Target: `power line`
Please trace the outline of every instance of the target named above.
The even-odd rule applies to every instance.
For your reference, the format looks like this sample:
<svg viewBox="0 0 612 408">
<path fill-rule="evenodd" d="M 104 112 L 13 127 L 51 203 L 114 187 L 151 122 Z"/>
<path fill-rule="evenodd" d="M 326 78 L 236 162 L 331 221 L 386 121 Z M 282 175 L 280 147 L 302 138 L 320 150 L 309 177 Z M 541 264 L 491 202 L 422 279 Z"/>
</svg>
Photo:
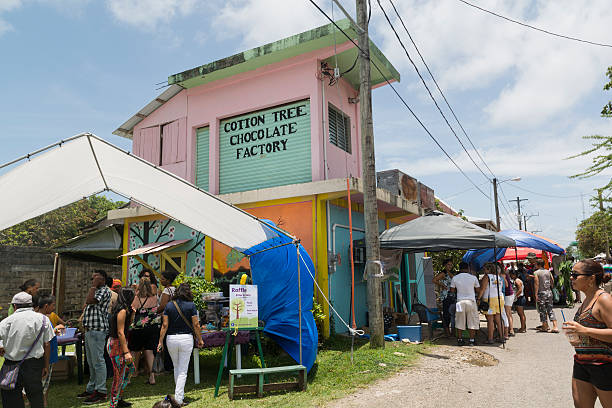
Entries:
<svg viewBox="0 0 612 408">
<path fill-rule="evenodd" d="M 467 5 L 480 10 L 487 13 L 516 24 L 554 36 L 566 39 L 589 44 L 599 46 L 612 48 L 612 45 L 608 44 L 589 41 L 578 38 L 555 33 L 550 31 L 539 28 L 516 20 L 510 18 L 496 13 L 492 11 L 483 8 L 464 0 L 457 0 Z"/>
<path fill-rule="evenodd" d="M 579 198 L 583 195 L 582 194 L 563 196 L 553 195 L 541 193 L 529 190 L 525 188 L 514 185 L 512 187 L 532 194 L 541 196 L 549 198 L 561 199 L 570 198 Z"/>
<path fill-rule="evenodd" d="M 459 166 L 446 151 L 428 129 L 399 93 L 393 85 L 374 61 L 370 60 L 371 63 L 376 69 L 385 81 L 391 88 L 396 95 L 412 115 L 429 136 L 466 179 L 470 181 L 470 183 L 474 185 L 478 191 L 490 200 L 491 198 L 481 189 L 477 185 Z M 317 3 L 313 0 L 309 0 L 334 26 L 362 53 L 366 54 L 364 50 L 341 28 L 329 16 L 325 11 L 321 9 Z"/>
<path fill-rule="evenodd" d="M 446 104 L 463 133 L 478 156 L 484 165 L 489 171 L 495 179 L 495 176 L 481 155 L 462 125 L 451 106 L 443 92 L 437 82 L 414 40 L 392 0 L 389 1 L 406 32 L 411 42 L 415 48 L 420 58 L 427 70 L 431 78 L 444 100 Z"/>
<path fill-rule="evenodd" d="M 481 172 L 486 179 L 489 180 L 489 178 L 474 160 L 457 134 L 450 124 L 448 120 L 440 107 L 437 102 L 415 63 L 408 52 L 400 37 L 392 23 L 384 8 L 383 8 L 380 0 L 376 0 L 388 23 L 395 35 L 398 41 L 405 52 L 410 62 L 414 68 L 417 74 L 421 80 L 429 95 L 441 115 L 449 128 L 461 146 L 477 169 Z"/>
</svg>

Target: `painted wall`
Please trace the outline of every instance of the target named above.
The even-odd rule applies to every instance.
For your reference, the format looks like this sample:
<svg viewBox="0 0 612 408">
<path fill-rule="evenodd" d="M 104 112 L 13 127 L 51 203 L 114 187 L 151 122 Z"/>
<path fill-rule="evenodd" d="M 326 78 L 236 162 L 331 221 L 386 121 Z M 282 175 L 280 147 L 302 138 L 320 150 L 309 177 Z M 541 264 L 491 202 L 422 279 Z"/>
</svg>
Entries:
<svg viewBox="0 0 612 408">
<path fill-rule="evenodd" d="M 190 276 L 204 276 L 205 272 L 205 235 L 181 224 L 173 220 L 163 219 L 153 219 L 155 220 L 134 222 L 129 223 L 128 248 L 129 251 L 139 248 L 148 243 L 161 242 L 175 240 L 189 239 L 190 241 L 182 245 L 167 251 L 169 255 L 184 255 L 186 263 L 186 273 Z M 138 282 L 138 274 L 143 268 L 142 264 L 133 257 L 129 257 L 128 264 L 128 283 Z M 141 256 L 145 261 L 157 271 L 161 271 L 162 261 L 160 256 L 153 254 Z"/>
<path fill-rule="evenodd" d="M 209 126 L 210 137 L 209 144 L 209 191 L 219 195 L 219 125 L 223 119 L 305 99 L 310 101 L 311 153 L 310 180 L 316 181 L 325 179 L 324 142 L 327 147 L 328 178 L 345 177 L 349 175 L 360 176 L 360 144 L 358 115 L 359 104 L 348 104 L 348 98 L 357 97 L 357 92 L 345 80 L 340 80 L 338 85 L 331 87 L 317 79 L 320 61 L 333 55 L 334 47 L 328 47 L 231 77 L 182 91 L 134 127 L 134 153 L 140 156 L 153 150 L 146 147 L 151 143 L 156 127 L 184 119 L 185 123 L 184 130 L 179 126 L 181 134 L 177 137 L 184 149 L 185 161 L 167 166 L 169 170 L 191 182 L 195 181 L 196 133 L 198 128 Z M 331 103 L 349 117 L 351 124 L 352 154 L 348 154 L 328 143 L 327 112 L 327 103 Z M 350 43 L 337 45 L 337 51 L 341 52 L 351 47 Z M 253 178 L 252 189 L 257 188 L 257 178 Z M 266 174 L 258 174 L 259 179 L 265 179 Z"/>
<path fill-rule="evenodd" d="M 330 87 L 328 82 L 324 81 L 325 91 L 325 103 L 322 104 L 325 110 L 325 132 L 327 143 L 327 157 L 328 179 L 352 177 L 361 177 L 361 164 L 360 137 L 359 104 L 355 104 L 349 103 L 349 98 L 358 98 L 359 94 L 349 83 L 342 79 L 335 85 Z M 348 153 L 329 142 L 329 125 L 327 120 L 329 104 L 333 105 L 336 109 L 342 112 L 350 118 L 351 132 L 351 153 Z"/>
<path fill-rule="evenodd" d="M 348 229 L 336 226 L 335 238 L 332 230 L 334 225 L 349 225 L 348 209 L 334 205 L 330 205 L 330 223 L 328 239 L 330 251 L 333 249 L 334 237 L 336 245 L 336 254 L 340 255 L 340 264 L 336 265 L 335 272 L 330 266 L 329 273 L 329 286 L 330 302 L 343 319 L 350 324 L 350 320 L 351 267 L 349 253 L 350 242 Z M 357 327 L 361 327 L 366 324 L 367 300 L 367 283 L 363 279 L 363 265 L 355 264 L 355 315 Z M 364 223 L 363 214 L 353 211 L 352 216 L 353 228 L 364 229 Z M 346 328 L 335 315 L 332 315 L 334 330 L 338 333 L 347 332 Z M 360 239 L 364 236 L 363 232 L 353 231 L 353 240 Z M 379 220 L 379 228 L 381 232 L 386 228 L 384 220 Z"/>
<path fill-rule="evenodd" d="M 281 228 L 287 231 L 300 239 L 303 246 L 314 261 L 313 252 L 313 237 L 312 200 L 307 200 L 292 202 L 283 202 L 282 200 L 274 203 L 262 203 L 256 207 L 251 207 L 243 209 L 261 219 L 268 219 L 274 222 Z M 213 241 L 213 267 L 216 276 L 234 272 L 240 269 L 250 269 L 248 259 L 241 256 L 236 251 L 217 241 Z"/>
</svg>

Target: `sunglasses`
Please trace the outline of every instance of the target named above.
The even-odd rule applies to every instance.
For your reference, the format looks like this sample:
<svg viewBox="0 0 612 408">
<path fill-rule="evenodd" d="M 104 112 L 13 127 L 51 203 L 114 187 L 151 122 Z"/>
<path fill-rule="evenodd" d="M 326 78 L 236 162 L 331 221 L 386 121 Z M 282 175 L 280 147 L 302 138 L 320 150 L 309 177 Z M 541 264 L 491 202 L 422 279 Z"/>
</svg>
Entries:
<svg viewBox="0 0 612 408">
<path fill-rule="evenodd" d="M 591 274 L 579 273 L 571 273 L 570 276 L 571 278 L 575 279 L 579 276 L 591 276 Z"/>
</svg>

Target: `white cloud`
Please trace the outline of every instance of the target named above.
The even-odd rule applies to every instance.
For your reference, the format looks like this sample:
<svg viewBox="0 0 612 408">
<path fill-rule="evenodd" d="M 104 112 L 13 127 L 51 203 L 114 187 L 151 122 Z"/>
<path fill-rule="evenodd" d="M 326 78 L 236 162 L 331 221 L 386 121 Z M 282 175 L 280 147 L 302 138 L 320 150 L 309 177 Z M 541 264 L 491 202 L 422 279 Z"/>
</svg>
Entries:
<svg viewBox="0 0 612 408">
<path fill-rule="evenodd" d="M 195 0 L 107 0 L 107 5 L 113 16 L 121 22 L 147 30 L 154 30 L 159 24 L 166 25 L 172 20 L 177 17 L 183 17 L 194 11 L 197 3 Z"/>
<path fill-rule="evenodd" d="M 9 31 L 13 30 L 13 26 L 4 18 L 3 13 L 9 12 L 22 6 L 22 0 L 0 0 L 0 37 L 5 33 Z"/>
<path fill-rule="evenodd" d="M 523 134 L 519 137 L 506 136 L 506 143 L 492 145 L 485 148 L 479 148 L 480 153 L 496 175 L 512 177 L 518 175 L 523 177 L 530 176 L 560 176 L 565 177 L 583 171 L 591 162 L 591 157 L 581 157 L 569 160 L 564 159 L 583 151 L 590 146 L 590 142 L 581 138 L 585 135 L 596 134 L 612 134 L 612 123 L 603 119 L 597 120 L 584 120 L 567 129 L 561 125 L 559 129 L 541 130 Z M 418 177 L 457 172 L 453 164 L 438 150 L 426 149 L 435 152 L 434 157 L 430 154 L 421 155 L 416 161 L 411 159 L 418 155 L 414 151 L 407 157 L 405 152 L 410 152 L 413 147 L 410 138 L 400 141 L 390 135 L 389 137 L 377 139 L 377 154 L 381 156 L 388 168 L 399 168 Z M 462 151 L 451 155 L 457 164 L 467 172 L 476 174 L 476 170 L 466 153 Z M 468 149 L 472 157 L 479 163 L 477 154 L 472 149 Z"/>
<path fill-rule="evenodd" d="M 553 117 L 562 115 L 579 104 L 588 93 L 600 86 L 600 74 L 610 62 L 608 49 L 557 38 L 507 22 L 457 2 L 426 2 L 412 0 L 398 3 L 400 11 L 417 43 L 444 90 L 451 91 L 463 91 L 487 88 L 497 93 L 491 93 L 488 105 L 484 109 L 492 126 L 526 128 L 538 125 Z M 612 18 L 612 9 L 606 0 L 591 1 L 587 4 L 566 0 L 553 2 L 539 1 L 506 1 L 497 0 L 479 2 L 481 6 L 545 29 L 594 41 L 606 41 L 609 37 L 609 22 Z M 377 18 L 376 33 L 383 38 L 382 48 L 398 68 L 413 70 L 384 19 Z M 396 27 L 403 31 L 399 21 L 393 20 Z"/>
<path fill-rule="evenodd" d="M 214 17 L 213 25 L 217 32 L 219 37 L 241 38 L 242 46 L 246 48 L 266 44 L 313 28 L 328 23 L 321 13 L 311 4 L 304 0 L 230 0 L 225 3 L 219 14 Z"/>
</svg>

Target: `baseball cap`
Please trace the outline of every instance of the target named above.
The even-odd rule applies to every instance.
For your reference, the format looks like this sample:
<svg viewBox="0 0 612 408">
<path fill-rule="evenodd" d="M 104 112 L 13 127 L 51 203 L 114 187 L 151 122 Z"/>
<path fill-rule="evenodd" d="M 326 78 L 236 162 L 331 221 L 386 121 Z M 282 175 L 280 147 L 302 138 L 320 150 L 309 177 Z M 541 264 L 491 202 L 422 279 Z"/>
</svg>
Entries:
<svg viewBox="0 0 612 408">
<path fill-rule="evenodd" d="M 118 289 L 122 287 L 122 283 L 121 280 L 117 279 L 113 279 L 112 287 L 111 287 L 114 291 L 114 289 Z"/>
<path fill-rule="evenodd" d="M 11 304 L 22 305 L 32 304 L 32 297 L 31 295 L 27 293 L 22 291 L 13 296 L 11 303 Z"/>
</svg>

